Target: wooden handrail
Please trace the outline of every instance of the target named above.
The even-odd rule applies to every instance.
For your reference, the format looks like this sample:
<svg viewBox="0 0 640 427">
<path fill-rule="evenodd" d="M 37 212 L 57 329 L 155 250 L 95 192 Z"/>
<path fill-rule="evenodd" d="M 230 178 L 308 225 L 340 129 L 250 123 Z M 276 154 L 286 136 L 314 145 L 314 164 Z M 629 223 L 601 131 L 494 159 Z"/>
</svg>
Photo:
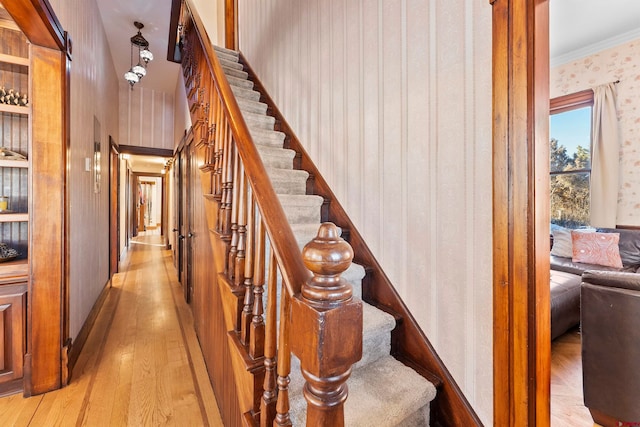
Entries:
<svg viewBox="0 0 640 427">
<path fill-rule="evenodd" d="M 224 77 L 224 72 L 213 49 L 213 45 L 206 32 L 202 21 L 193 6 L 191 0 L 185 0 L 186 6 L 193 19 L 196 31 L 202 43 L 205 53 L 204 58 L 211 70 L 216 89 L 222 101 L 222 106 L 225 110 L 238 152 L 244 164 L 245 172 L 249 180 L 254 197 L 262 215 L 266 230 L 270 238 L 277 261 L 283 275 L 283 279 L 290 296 L 300 293 L 302 283 L 311 278 L 311 274 L 304 266 L 301 253 L 292 230 L 286 219 L 285 213 L 274 190 L 271 185 L 261 185 L 257 183 L 270 183 L 269 178 L 252 138 L 230 86 Z"/>
</svg>

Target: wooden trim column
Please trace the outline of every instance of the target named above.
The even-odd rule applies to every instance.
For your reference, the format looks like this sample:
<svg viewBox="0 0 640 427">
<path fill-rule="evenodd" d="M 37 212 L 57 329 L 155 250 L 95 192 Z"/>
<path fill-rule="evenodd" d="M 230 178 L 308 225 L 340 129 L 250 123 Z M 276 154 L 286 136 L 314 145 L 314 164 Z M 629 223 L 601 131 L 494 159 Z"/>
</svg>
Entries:
<svg viewBox="0 0 640 427">
<path fill-rule="evenodd" d="M 29 187 L 29 250 L 30 278 L 28 288 L 27 321 L 27 351 L 24 362 L 25 372 L 24 395 L 38 394 L 58 388 L 66 383 L 68 373 L 66 363 L 69 333 L 68 324 L 68 246 L 66 196 L 67 145 L 69 141 L 69 76 L 71 56 L 71 40 L 60 24 L 48 0 L 0 0 L 7 11 L 30 42 L 30 97 L 31 107 L 30 124 L 31 128 L 29 158 L 31 169 Z"/>
<path fill-rule="evenodd" d="M 31 65 L 32 133 L 30 155 L 32 174 L 30 189 L 30 218 L 29 229 L 30 267 L 31 277 L 28 293 L 28 346 L 25 364 L 31 375 L 30 386 L 25 383 L 25 394 L 37 394 L 62 387 L 62 366 L 61 353 L 63 345 L 63 337 L 65 305 L 65 229 L 64 225 L 65 213 L 66 132 L 64 103 L 66 99 L 66 54 L 58 50 L 31 45 Z"/>
<path fill-rule="evenodd" d="M 237 50 L 239 48 L 238 44 L 237 35 L 237 0 L 225 0 L 225 47 L 229 49 Z"/>
<path fill-rule="evenodd" d="M 493 0 L 493 43 L 494 183 L 493 187 L 494 295 L 494 426 L 548 426 L 550 422 L 549 396 L 550 392 L 550 322 L 548 237 L 549 233 L 549 154 L 548 119 L 549 95 L 548 0 Z"/>
</svg>

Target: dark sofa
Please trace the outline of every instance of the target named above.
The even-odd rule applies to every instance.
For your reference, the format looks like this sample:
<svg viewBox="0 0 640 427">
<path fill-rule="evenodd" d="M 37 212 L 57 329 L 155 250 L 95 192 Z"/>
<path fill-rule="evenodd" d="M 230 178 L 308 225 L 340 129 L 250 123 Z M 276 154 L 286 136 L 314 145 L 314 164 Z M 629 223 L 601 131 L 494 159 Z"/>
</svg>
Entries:
<svg viewBox="0 0 640 427">
<path fill-rule="evenodd" d="M 640 274 L 640 230 L 600 228 L 596 232 L 613 233 L 620 233 L 620 238 L 618 244 L 623 267 L 618 268 L 592 264 L 576 263 L 570 258 L 551 255 L 550 261 L 551 269 L 551 338 L 554 339 L 580 323 L 580 290 L 582 275 L 585 271 L 607 271 L 635 273 Z"/>
<path fill-rule="evenodd" d="M 640 425 L 640 370 L 638 366 L 640 359 L 640 330 L 639 325 L 640 301 L 640 273 L 589 271 L 583 275 L 581 288 L 582 320 L 582 354 L 584 401 L 596 423 L 604 427 Z"/>
</svg>

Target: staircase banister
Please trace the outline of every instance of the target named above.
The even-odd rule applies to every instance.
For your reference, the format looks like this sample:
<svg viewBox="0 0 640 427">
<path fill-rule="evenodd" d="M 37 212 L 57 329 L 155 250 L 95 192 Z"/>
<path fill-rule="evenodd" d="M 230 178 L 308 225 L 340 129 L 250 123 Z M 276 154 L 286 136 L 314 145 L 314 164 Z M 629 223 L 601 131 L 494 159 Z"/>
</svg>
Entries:
<svg viewBox="0 0 640 427">
<path fill-rule="evenodd" d="M 286 219 L 285 213 L 273 188 L 265 168 L 240 109 L 222 68 L 214 51 L 212 42 L 208 36 L 201 19 L 192 5 L 192 0 L 185 0 L 185 4 L 193 20 L 195 28 L 205 53 L 205 58 L 213 78 L 215 87 L 222 101 L 222 105 L 237 145 L 238 152 L 245 166 L 245 172 L 247 176 L 257 204 L 262 215 L 266 231 L 269 236 L 288 293 L 292 296 L 300 293 L 302 284 L 312 277 L 311 273 L 307 270 L 302 260 L 302 255 L 290 225 Z"/>
</svg>

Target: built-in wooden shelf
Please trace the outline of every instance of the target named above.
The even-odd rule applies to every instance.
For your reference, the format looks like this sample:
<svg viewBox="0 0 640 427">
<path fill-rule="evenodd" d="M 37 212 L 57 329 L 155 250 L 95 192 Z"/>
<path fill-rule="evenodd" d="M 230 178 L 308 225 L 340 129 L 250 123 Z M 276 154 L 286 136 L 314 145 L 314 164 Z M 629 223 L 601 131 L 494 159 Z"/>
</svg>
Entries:
<svg viewBox="0 0 640 427">
<path fill-rule="evenodd" d="M 25 257 L 25 259 L 18 259 L 10 261 L 0 263 L 0 285 L 8 283 L 14 283 L 22 281 L 22 280 L 27 281 L 28 277 L 28 261 Z"/>
<path fill-rule="evenodd" d="M 28 160 L 9 160 L 3 159 L 0 155 L 0 167 L 7 167 L 24 168 L 28 168 L 29 164 Z"/>
<path fill-rule="evenodd" d="M 0 104 L 0 112 L 28 115 L 30 112 L 30 107 L 12 105 L 6 104 Z"/>
<path fill-rule="evenodd" d="M 0 213 L 0 223 L 5 222 L 24 222 L 28 221 L 28 213 Z"/>
<path fill-rule="evenodd" d="M 10 55 L 0 53 L 0 62 L 23 66 L 28 67 L 29 65 L 29 59 L 27 58 Z"/>
</svg>

